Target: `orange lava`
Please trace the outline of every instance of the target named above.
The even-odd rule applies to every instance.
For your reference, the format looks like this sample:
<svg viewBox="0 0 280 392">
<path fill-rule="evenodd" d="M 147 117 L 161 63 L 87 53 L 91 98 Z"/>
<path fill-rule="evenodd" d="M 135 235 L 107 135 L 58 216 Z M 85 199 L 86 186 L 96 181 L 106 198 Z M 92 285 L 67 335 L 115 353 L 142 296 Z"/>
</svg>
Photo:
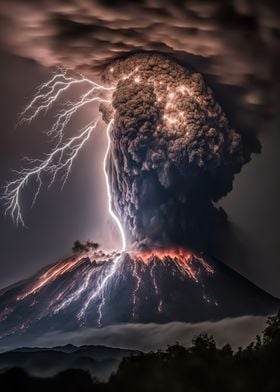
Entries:
<svg viewBox="0 0 280 392">
<path fill-rule="evenodd" d="M 194 280 L 198 283 L 198 277 L 200 269 L 197 267 L 201 267 L 208 273 L 213 274 L 214 270 L 202 257 L 184 249 L 174 249 L 156 249 L 144 251 L 136 252 L 133 254 L 133 258 L 138 261 L 142 262 L 148 265 L 154 260 L 159 261 L 165 264 L 168 262 L 173 262 L 180 271 L 185 275 Z"/>
<path fill-rule="evenodd" d="M 81 256 L 69 259 L 62 262 L 57 265 L 54 265 L 38 278 L 32 287 L 27 291 L 21 295 L 17 297 L 17 300 L 21 300 L 32 294 L 36 293 L 39 290 L 44 286 L 57 278 L 67 272 L 70 271 L 85 258 L 85 255 L 81 255 Z"/>
<path fill-rule="evenodd" d="M 49 268 L 46 272 L 39 276 L 29 290 L 18 296 L 16 300 L 21 300 L 32 294 L 34 294 L 44 287 L 44 286 L 53 281 L 64 274 L 71 271 L 74 268 L 81 263 L 87 260 L 101 261 L 105 259 L 111 255 L 109 254 L 107 255 L 101 252 L 94 252 L 90 254 L 86 252 L 72 257 L 62 261 Z"/>
</svg>

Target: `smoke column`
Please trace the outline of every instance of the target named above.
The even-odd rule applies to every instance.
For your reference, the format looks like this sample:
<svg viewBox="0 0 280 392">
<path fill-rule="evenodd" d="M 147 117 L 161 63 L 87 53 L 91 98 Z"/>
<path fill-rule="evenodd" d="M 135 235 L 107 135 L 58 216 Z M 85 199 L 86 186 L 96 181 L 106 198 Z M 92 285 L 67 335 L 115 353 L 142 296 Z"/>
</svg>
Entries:
<svg viewBox="0 0 280 392">
<path fill-rule="evenodd" d="M 139 54 L 113 62 L 105 71 L 103 77 L 108 86 L 115 86 L 111 103 L 102 103 L 100 109 L 106 122 L 114 120 L 111 132 L 111 147 L 108 157 L 108 174 L 111 186 L 113 209 L 121 219 L 130 243 L 138 248 L 184 245 L 198 249 L 207 249 L 214 237 L 226 224 L 226 214 L 214 204 L 231 190 L 234 176 L 246 161 L 240 134 L 230 128 L 227 119 L 220 106 L 215 100 L 212 92 L 205 84 L 200 74 L 192 73 L 168 58 L 155 54 Z"/>
</svg>

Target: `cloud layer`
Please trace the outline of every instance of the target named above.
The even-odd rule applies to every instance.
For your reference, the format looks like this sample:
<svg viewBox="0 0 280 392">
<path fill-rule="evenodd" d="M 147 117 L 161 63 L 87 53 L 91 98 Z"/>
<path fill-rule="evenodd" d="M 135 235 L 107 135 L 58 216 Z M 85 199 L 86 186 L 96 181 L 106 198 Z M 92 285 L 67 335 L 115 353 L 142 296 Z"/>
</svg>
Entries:
<svg viewBox="0 0 280 392">
<path fill-rule="evenodd" d="M 252 105 L 264 102 L 265 86 L 271 83 L 271 76 L 277 73 L 278 60 L 276 54 L 279 50 L 279 14 L 276 0 L 264 1 L 259 0 L 252 2 L 246 0 L 208 1 L 195 0 L 170 2 L 166 0 L 126 1 L 119 2 L 100 0 L 67 1 L 51 0 L 25 1 L 3 0 L 0 7 L 2 39 L 16 53 L 36 60 L 46 65 L 64 64 L 73 68 L 91 71 L 98 66 L 110 61 L 116 57 L 126 55 L 134 51 L 153 50 L 181 55 L 189 55 L 189 61 L 198 67 L 199 71 L 216 77 L 221 83 L 242 87 L 244 94 L 243 98 L 247 104 Z"/>
<path fill-rule="evenodd" d="M 145 324 L 122 324 L 109 326 L 101 328 L 91 328 L 83 329 L 73 332 L 68 332 L 56 331 L 45 334 L 31 342 L 32 346 L 51 346 L 68 344 L 70 342 L 75 345 L 102 345 L 147 351 L 166 347 L 169 344 L 173 344 L 178 342 L 186 346 L 190 345 L 194 337 L 201 333 L 207 333 L 214 336 L 218 346 L 222 346 L 228 343 L 235 349 L 240 346 L 245 346 L 255 339 L 256 334 L 260 334 L 265 327 L 266 317 L 252 316 L 244 316 L 236 318 L 229 318 L 214 322 L 209 321 L 195 324 L 178 322 L 173 322 L 165 324 L 157 324 L 153 323 Z"/>
</svg>

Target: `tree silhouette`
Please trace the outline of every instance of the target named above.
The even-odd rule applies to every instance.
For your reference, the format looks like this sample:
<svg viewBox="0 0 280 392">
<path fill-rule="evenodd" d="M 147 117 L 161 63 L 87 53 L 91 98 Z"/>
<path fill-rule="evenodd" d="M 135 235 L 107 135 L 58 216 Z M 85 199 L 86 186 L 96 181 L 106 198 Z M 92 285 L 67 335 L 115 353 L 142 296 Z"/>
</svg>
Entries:
<svg viewBox="0 0 280 392">
<path fill-rule="evenodd" d="M 1 391 L 41 391 L 76 391 L 131 392 L 215 392 L 219 391 L 228 392 L 280 392 L 279 363 L 280 337 L 280 312 L 276 315 L 268 318 L 266 327 L 261 336 L 257 336 L 255 340 L 245 348 L 240 348 L 236 351 L 228 344 L 219 349 L 213 337 L 206 334 L 201 334 L 194 338 L 191 347 L 186 348 L 178 343 L 168 346 L 166 350 L 160 350 L 153 352 L 135 354 L 123 359 L 117 370 L 105 384 L 92 379 L 88 373 L 81 370 L 71 370 L 65 371 L 52 378 L 40 378 L 32 377 L 20 369 L 12 369 L 0 374 L 0 381 Z"/>
<path fill-rule="evenodd" d="M 265 331 L 264 329 L 263 333 L 264 344 L 272 344 L 270 343 L 280 344 L 280 311 L 274 316 L 269 317 L 267 321 Z"/>
</svg>

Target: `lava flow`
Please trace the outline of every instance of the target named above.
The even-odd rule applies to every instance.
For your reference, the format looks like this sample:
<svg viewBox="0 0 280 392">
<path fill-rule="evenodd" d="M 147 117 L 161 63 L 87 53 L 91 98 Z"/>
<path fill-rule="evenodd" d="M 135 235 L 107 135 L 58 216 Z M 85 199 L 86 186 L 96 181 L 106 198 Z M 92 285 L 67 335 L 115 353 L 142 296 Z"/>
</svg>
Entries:
<svg viewBox="0 0 280 392">
<path fill-rule="evenodd" d="M 20 330 L 30 327 L 34 320 L 42 322 L 50 317 L 62 317 L 66 314 L 74 312 L 73 319 L 77 325 L 103 325 L 115 318 L 125 317 L 126 321 L 138 320 L 142 312 L 144 298 L 148 298 L 155 314 L 165 314 L 165 308 L 169 306 L 164 286 L 171 280 L 185 282 L 192 287 L 198 286 L 202 301 L 209 301 L 203 290 L 203 280 L 214 274 L 214 268 L 201 257 L 183 249 L 157 249 L 149 251 L 122 253 L 113 252 L 105 254 L 103 251 L 81 252 L 44 269 L 38 274 L 14 290 L 10 291 L 9 300 L 0 304 L 0 314 L 1 322 L 7 322 L 16 315 L 18 307 L 27 306 L 28 310 L 28 320 L 23 320 L 18 328 Z M 125 298 L 119 300 L 125 309 L 116 316 L 117 307 L 112 303 L 126 292 Z"/>
<path fill-rule="evenodd" d="M 158 312 L 162 312 L 164 303 L 160 291 L 160 283 L 157 279 L 157 275 L 155 269 L 162 267 L 167 270 L 171 267 L 172 274 L 179 273 L 181 279 L 190 279 L 199 284 L 199 277 L 201 270 L 209 274 L 214 274 L 214 269 L 203 258 L 198 256 L 194 253 L 181 248 L 178 249 L 172 248 L 170 249 L 157 249 L 131 253 L 133 264 L 133 276 L 135 279 L 135 287 L 133 291 L 133 316 L 135 312 L 137 297 L 141 286 L 145 284 L 142 280 L 144 275 L 146 279 L 148 277 L 142 272 L 147 270 L 155 294 L 158 298 L 158 304 L 157 308 Z M 205 300 L 208 301 L 210 300 L 203 294 Z"/>
<path fill-rule="evenodd" d="M 83 252 L 76 256 L 71 257 L 67 259 L 63 260 L 52 266 L 45 272 L 39 276 L 28 290 L 17 297 L 17 300 L 21 300 L 25 298 L 30 295 L 34 294 L 47 285 L 66 273 L 71 272 L 75 268 L 81 263 L 82 263 L 87 259 L 93 258 L 95 262 L 99 262 L 104 261 L 104 256 L 103 252 Z"/>
<path fill-rule="evenodd" d="M 203 268 L 209 273 L 213 274 L 214 270 L 203 258 L 183 249 L 158 249 L 154 250 L 139 252 L 134 253 L 134 258 L 138 261 L 140 261 L 148 265 L 151 264 L 153 260 L 161 261 L 165 266 L 171 260 L 180 272 L 184 275 L 198 282 L 199 276 L 199 271 L 193 266 L 194 262 L 200 263 Z"/>
</svg>

